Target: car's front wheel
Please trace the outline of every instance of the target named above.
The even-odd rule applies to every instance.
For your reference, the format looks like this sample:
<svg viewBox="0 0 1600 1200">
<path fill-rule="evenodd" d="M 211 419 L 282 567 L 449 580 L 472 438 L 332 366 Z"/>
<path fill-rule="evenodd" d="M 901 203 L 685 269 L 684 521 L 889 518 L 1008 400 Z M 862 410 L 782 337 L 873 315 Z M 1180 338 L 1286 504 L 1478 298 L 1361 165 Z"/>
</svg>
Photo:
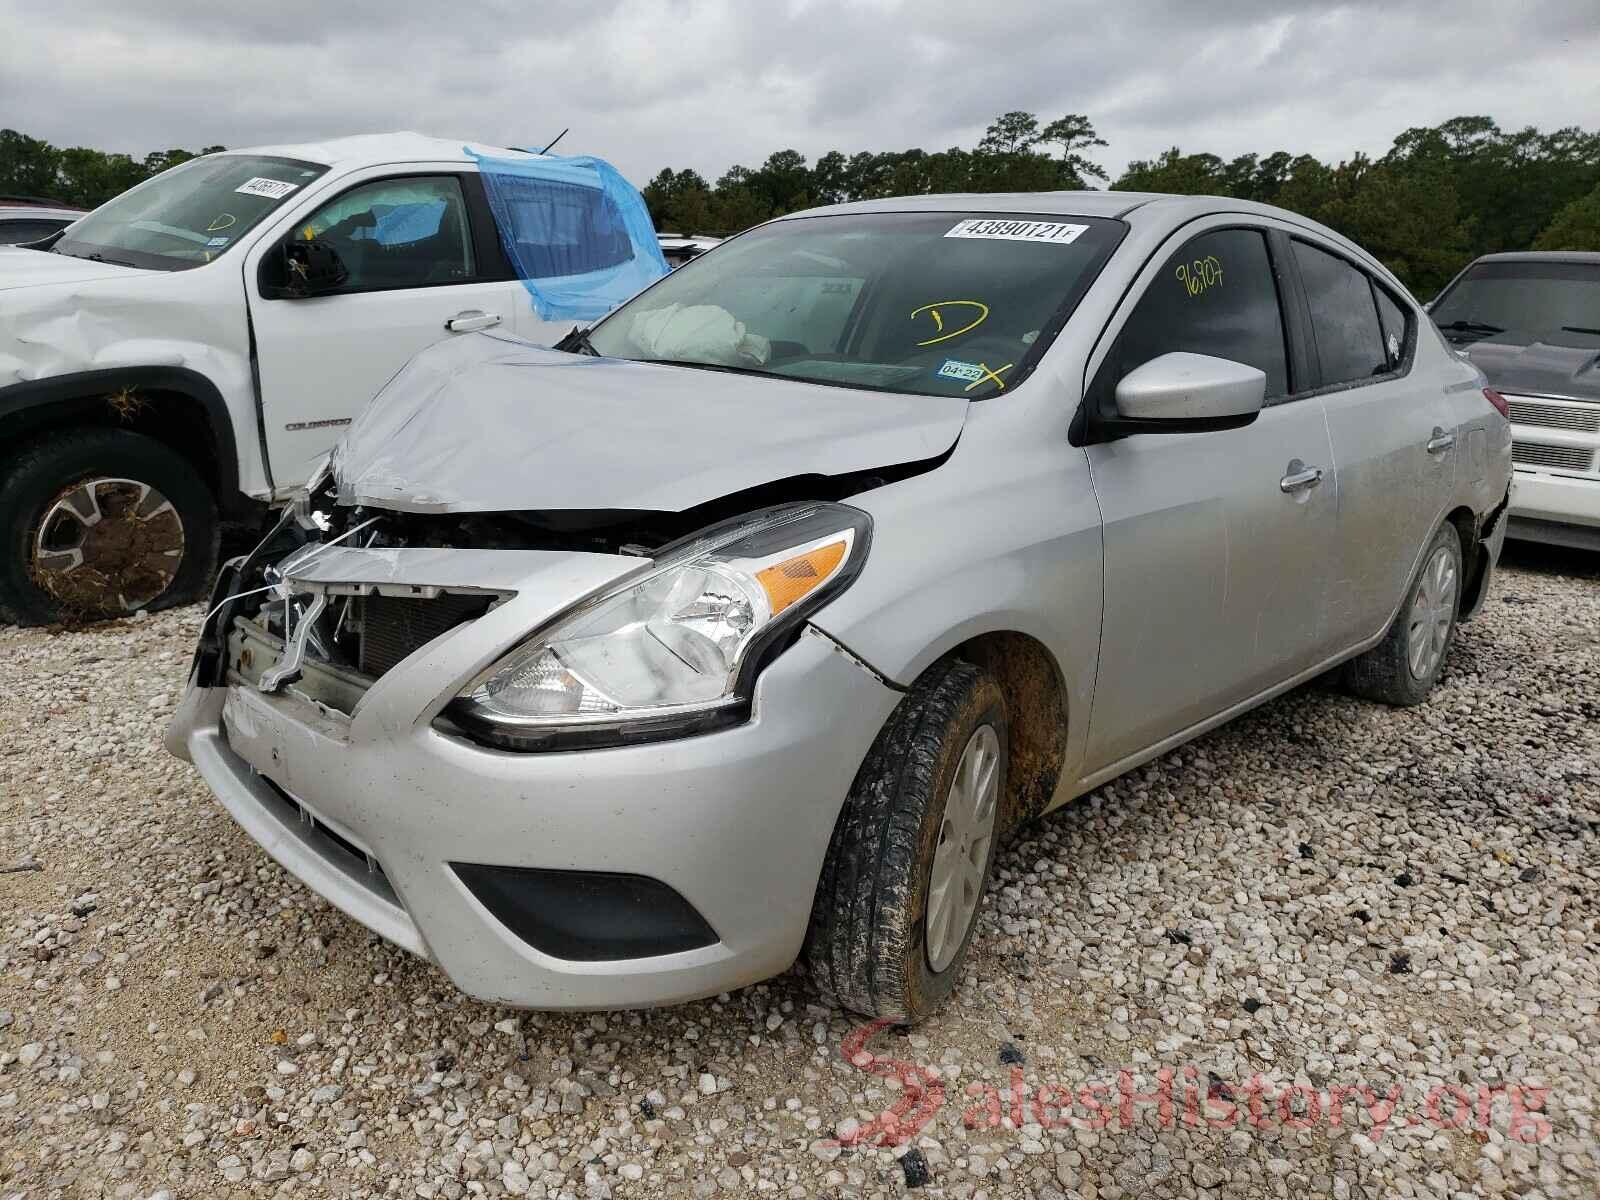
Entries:
<svg viewBox="0 0 1600 1200">
<path fill-rule="evenodd" d="M 26 446 L 4 464 L 0 487 L 0 618 L 24 624 L 114 617 L 189 601 L 203 595 L 217 558 L 218 514 L 210 489 L 183 457 L 154 439 L 122 430 L 92 429 L 51 434 Z"/>
<path fill-rule="evenodd" d="M 1411 706 L 1422 702 L 1440 676 L 1456 630 L 1462 592 L 1463 564 L 1460 536 L 1451 522 L 1443 523 L 1423 556 L 1421 568 L 1383 641 L 1348 664 L 1344 676 L 1347 687 L 1358 696 L 1394 705 Z"/>
<path fill-rule="evenodd" d="M 960 975 L 987 883 L 1001 820 L 1006 781 L 1007 727 L 1003 697 L 994 679 L 973 664 L 950 659 L 929 669 L 901 702 L 874 743 L 855 780 L 833 836 L 817 892 L 808 941 L 808 968 L 818 990 L 833 1002 L 866 1015 L 914 1024 L 934 1012 L 949 994 Z"/>
</svg>

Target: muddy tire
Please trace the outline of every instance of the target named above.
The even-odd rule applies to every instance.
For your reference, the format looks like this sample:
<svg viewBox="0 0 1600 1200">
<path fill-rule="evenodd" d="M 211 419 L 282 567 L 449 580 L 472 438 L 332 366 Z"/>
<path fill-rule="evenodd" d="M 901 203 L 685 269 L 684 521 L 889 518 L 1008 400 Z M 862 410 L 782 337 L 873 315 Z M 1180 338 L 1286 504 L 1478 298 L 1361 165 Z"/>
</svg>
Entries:
<svg viewBox="0 0 1600 1200">
<path fill-rule="evenodd" d="M 0 619 L 25 625 L 103 619 L 185 603 L 203 596 L 215 567 L 218 547 L 218 508 L 208 486 L 182 457 L 154 439 L 122 430 L 92 429 L 51 434 L 23 445 L 0 470 Z"/>
<path fill-rule="evenodd" d="M 827 1001 L 868 1016 L 915 1024 L 938 1009 L 959 979 L 989 876 L 1006 792 L 1007 727 L 1002 693 L 990 675 L 968 663 L 951 660 L 931 667 L 899 704 L 871 748 L 857 776 L 833 834 L 816 895 L 805 956 L 813 983 Z"/>
<path fill-rule="evenodd" d="M 1458 625 L 1463 581 L 1462 551 L 1458 531 L 1447 521 L 1437 531 L 1422 558 L 1422 564 L 1392 624 L 1381 643 L 1345 665 L 1343 677 L 1344 687 L 1360 697 L 1397 706 L 1420 705 L 1441 675 Z"/>
</svg>

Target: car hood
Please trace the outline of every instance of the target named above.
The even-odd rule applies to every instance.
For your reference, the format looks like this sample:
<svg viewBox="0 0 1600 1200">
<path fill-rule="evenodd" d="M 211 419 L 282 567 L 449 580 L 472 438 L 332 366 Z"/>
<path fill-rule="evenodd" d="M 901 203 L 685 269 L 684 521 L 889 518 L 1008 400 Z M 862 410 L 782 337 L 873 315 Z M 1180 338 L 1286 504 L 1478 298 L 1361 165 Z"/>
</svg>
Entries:
<svg viewBox="0 0 1600 1200">
<path fill-rule="evenodd" d="M 910 396 L 558 352 L 496 335 L 476 334 L 443 342 L 415 357 L 363 411 L 334 451 L 332 467 L 341 503 L 432 513 L 550 510 L 617 510 L 679 512 L 756 486 L 804 476 L 833 476 L 935 459 L 951 449 L 963 428 L 968 402 L 960 397 Z"/>
<path fill-rule="evenodd" d="M 79 283 L 105 278 L 148 275 L 148 271 L 54 253 L 11 246 L 0 246 L 0 291 L 43 285 Z"/>
<path fill-rule="evenodd" d="M 1466 355 L 1486 376 L 1493 387 L 1505 392 L 1600 400 L 1600 338 L 1582 334 L 1560 334 L 1564 341 L 1559 344 L 1543 341 L 1532 335 L 1524 342 L 1511 333 L 1465 346 Z"/>
</svg>

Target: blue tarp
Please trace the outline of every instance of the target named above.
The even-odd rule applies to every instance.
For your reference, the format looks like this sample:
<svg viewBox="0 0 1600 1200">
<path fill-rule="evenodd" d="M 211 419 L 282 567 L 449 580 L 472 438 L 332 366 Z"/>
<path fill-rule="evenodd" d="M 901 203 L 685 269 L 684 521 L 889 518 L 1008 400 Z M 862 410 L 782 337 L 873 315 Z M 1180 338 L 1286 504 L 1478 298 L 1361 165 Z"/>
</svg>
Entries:
<svg viewBox="0 0 1600 1200">
<path fill-rule="evenodd" d="M 477 160 L 485 191 L 505 249 L 542 320 L 597 320 L 669 271 L 641 194 L 606 161 L 588 156 L 540 156 L 512 159 L 479 155 L 467 147 L 467 153 Z"/>
</svg>

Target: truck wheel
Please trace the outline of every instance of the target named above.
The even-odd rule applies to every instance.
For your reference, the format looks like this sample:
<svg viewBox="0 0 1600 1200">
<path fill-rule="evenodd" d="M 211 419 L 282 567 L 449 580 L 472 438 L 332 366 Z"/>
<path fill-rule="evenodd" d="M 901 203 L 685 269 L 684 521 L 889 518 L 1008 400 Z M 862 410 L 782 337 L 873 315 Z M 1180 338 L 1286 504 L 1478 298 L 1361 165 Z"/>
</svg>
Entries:
<svg viewBox="0 0 1600 1200">
<path fill-rule="evenodd" d="M 1422 559 L 1422 566 L 1383 641 L 1345 666 L 1344 685 L 1357 696 L 1397 706 L 1420 705 L 1439 677 L 1456 631 L 1462 590 L 1463 568 L 1460 537 L 1454 525 L 1447 521 L 1438 529 Z"/>
<path fill-rule="evenodd" d="M 814 904 L 807 955 L 812 981 L 826 999 L 865 1015 L 914 1024 L 936 1011 L 960 976 L 990 871 L 1006 787 L 1007 727 L 1002 692 L 991 677 L 973 664 L 952 660 L 933 667 L 911 688 L 878 736 L 856 778 L 832 838 Z"/>
<path fill-rule="evenodd" d="M 0 528 L 6 540 L 0 556 L 0 618 L 23 624 L 108 618 L 189 602 L 203 595 L 216 565 L 219 517 L 211 490 L 181 456 L 152 438 L 120 430 L 95 429 L 51 434 L 26 445 L 0 471 Z"/>
</svg>

